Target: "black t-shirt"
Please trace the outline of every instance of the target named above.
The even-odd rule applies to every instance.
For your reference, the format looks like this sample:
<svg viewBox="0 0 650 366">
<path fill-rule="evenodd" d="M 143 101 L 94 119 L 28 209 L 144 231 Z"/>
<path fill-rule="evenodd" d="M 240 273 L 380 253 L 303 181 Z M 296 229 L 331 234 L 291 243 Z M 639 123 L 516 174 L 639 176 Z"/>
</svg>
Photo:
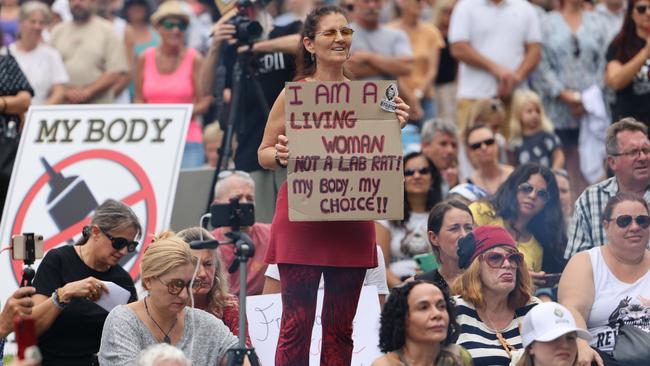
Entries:
<svg viewBox="0 0 650 366">
<path fill-rule="evenodd" d="M 295 63 L 293 55 L 279 52 L 272 53 L 257 53 L 252 68 L 256 75 L 246 75 L 241 81 L 242 93 L 234 128 L 237 138 L 237 146 L 234 159 L 236 169 L 249 172 L 263 169 L 258 162 L 257 151 L 261 143 L 268 116 L 257 97 L 256 90 L 252 78 L 258 80 L 269 108 L 272 106 L 287 81 L 291 81 L 295 73 Z M 270 39 L 293 34 L 300 32 L 302 24 L 299 20 L 286 26 L 275 26 L 269 35 Z M 234 47 L 228 48 L 224 57 L 224 63 L 227 68 L 227 74 L 226 87 L 232 87 L 232 77 L 235 59 Z"/>
<path fill-rule="evenodd" d="M 451 55 L 449 39 L 445 38 L 445 47 L 440 50 L 440 56 L 439 69 L 435 81 L 435 85 L 445 84 L 452 82 L 456 79 L 458 68 L 458 61 Z"/>
<path fill-rule="evenodd" d="M 612 107 L 612 112 L 613 122 L 625 117 L 633 117 L 650 127 L 650 59 L 647 59 L 644 64 L 636 74 L 631 83 L 623 89 L 616 92 L 616 100 Z M 607 62 L 617 60 L 624 64 L 629 60 L 620 60 L 616 57 L 619 49 L 613 42 L 609 47 L 607 53 Z M 637 37 L 634 41 L 634 48 L 640 50 L 645 46 L 645 40 Z"/>
<path fill-rule="evenodd" d="M 63 310 L 48 330 L 39 337 L 38 344 L 43 356 L 42 366 L 54 365 L 69 366 L 89 366 L 93 357 L 99 350 L 102 331 L 108 312 L 104 309 L 90 300 L 77 298 L 72 300 Z M 87 266 L 79 257 L 72 246 L 67 245 L 49 251 L 39 266 L 34 281 L 37 294 L 49 296 L 57 289 L 68 283 L 77 281 L 91 276 L 103 281 L 110 281 L 128 290 L 131 294 L 129 302 L 137 301 L 137 295 L 134 284 L 128 273 L 120 266 L 114 266 L 105 272 L 98 272 Z"/>
</svg>

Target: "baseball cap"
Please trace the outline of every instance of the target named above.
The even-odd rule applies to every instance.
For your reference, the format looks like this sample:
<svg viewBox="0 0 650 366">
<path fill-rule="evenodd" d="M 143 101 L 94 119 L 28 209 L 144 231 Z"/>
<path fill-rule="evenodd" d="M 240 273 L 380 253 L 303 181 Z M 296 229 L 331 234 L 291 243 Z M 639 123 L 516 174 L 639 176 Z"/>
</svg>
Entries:
<svg viewBox="0 0 650 366">
<path fill-rule="evenodd" d="M 578 337 L 583 339 L 589 342 L 593 336 L 587 331 L 577 327 L 574 318 L 569 310 L 562 305 L 555 302 L 545 302 L 533 307 L 525 316 L 521 329 L 521 334 L 524 348 L 528 346 L 535 341 L 546 342 L 551 341 L 561 336 L 571 332 L 576 332 Z"/>
</svg>

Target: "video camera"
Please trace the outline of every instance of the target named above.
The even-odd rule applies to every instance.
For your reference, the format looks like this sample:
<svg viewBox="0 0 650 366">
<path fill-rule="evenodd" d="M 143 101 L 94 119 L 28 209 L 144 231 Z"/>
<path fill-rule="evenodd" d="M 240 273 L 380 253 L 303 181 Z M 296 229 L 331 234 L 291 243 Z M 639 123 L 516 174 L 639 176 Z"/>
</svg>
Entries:
<svg viewBox="0 0 650 366">
<path fill-rule="evenodd" d="M 263 32 L 263 28 L 259 22 L 250 19 L 255 4 L 258 3 L 262 6 L 264 6 L 270 2 L 270 0 L 239 0 L 236 2 L 237 14 L 226 23 L 234 25 L 236 30 L 235 37 L 237 41 L 237 45 L 251 45 L 260 38 Z"/>
</svg>

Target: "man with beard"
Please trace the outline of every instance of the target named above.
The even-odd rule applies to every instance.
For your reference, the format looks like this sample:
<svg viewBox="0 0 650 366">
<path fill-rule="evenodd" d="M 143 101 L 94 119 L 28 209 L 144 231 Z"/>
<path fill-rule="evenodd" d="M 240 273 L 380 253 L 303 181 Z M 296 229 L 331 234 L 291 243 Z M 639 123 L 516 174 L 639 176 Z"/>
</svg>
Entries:
<svg viewBox="0 0 650 366">
<path fill-rule="evenodd" d="M 614 177 L 595 184 L 586 188 L 576 202 L 573 216 L 568 233 L 569 239 L 565 253 L 565 258 L 568 259 L 578 252 L 606 244 L 606 237 L 601 215 L 609 199 L 619 192 L 629 192 L 641 195 L 650 205 L 650 141 L 647 136 L 649 131 L 644 124 L 628 116 L 609 126 L 606 139 L 607 162 L 609 167 L 614 173 Z"/>
<path fill-rule="evenodd" d="M 70 83 L 66 86 L 65 95 L 66 103 L 78 104 L 83 103 L 113 103 L 112 87 L 118 79 L 119 73 L 128 73 L 128 67 L 124 46 L 121 41 L 116 35 L 110 22 L 95 15 L 96 5 L 96 0 L 69 0 L 70 10 L 74 20 L 58 24 L 52 31 L 50 44 L 61 53 L 66 69 L 70 77 Z"/>
</svg>

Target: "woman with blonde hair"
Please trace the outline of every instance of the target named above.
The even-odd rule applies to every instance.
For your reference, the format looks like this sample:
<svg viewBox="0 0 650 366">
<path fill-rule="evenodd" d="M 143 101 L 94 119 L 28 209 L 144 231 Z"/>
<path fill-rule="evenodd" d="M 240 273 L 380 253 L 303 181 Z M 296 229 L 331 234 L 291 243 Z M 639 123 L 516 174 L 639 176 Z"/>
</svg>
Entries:
<svg viewBox="0 0 650 366">
<path fill-rule="evenodd" d="M 531 288 L 530 277 L 522 255 L 517 249 L 515 241 L 503 227 L 485 225 L 478 228 L 466 236 L 460 239 L 458 244 L 459 266 L 466 271 L 453 282 L 452 291 L 455 295 L 457 322 L 461 329 L 456 343 L 469 351 L 476 366 L 499 365 L 509 365 L 513 352 L 522 347 L 522 339 L 519 332 L 519 324 L 526 314 L 539 300 L 531 296 Z"/>
<path fill-rule="evenodd" d="M 191 295 L 190 291 L 200 288 L 202 283 L 194 278 L 197 259 L 191 252 L 189 245 L 171 231 L 167 231 L 160 234 L 146 250 L 141 262 L 141 275 L 143 287 L 148 291 L 148 295 L 139 301 L 114 308 L 109 314 L 104 325 L 99 354 L 100 364 L 111 365 L 131 365 L 137 358 L 140 352 L 151 345 L 164 342 L 181 349 L 194 365 L 218 365 L 225 364 L 227 349 L 237 346 L 237 339 L 224 324 L 221 320 L 201 310 L 189 307 Z"/>
<path fill-rule="evenodd" d="M 202 284 L 193 291 L 194 299 L 194 307 L 209 312 L 224 322 L 234 335 L 239 336 L 239 305 L 237 297 L 229 293 L 229 284 L 225 273 L 222 259 L 219 253 L 216 249 L 192 249 L 192 253 L 198 258 L 199 264 L 199 270 L 196 276 L 196 280 Z M 210 232 L 203 228 L 199 227 L 192 227 L 183 230 L 177 233 L 180 238 L 187 243 L 198 242 L 206 240 L 215 240 L 215 238 Z M 250 347 L 251 343 L 247 334 L 247 343 Z"/>
<path fill-rule="evenodd" d="M 529 163 L 536 163 L 552 169 L 562 169 L 564 165 L 564 155 L 559 137 L 553 133 L 553 125 L 546 115 L 540 98 L 535 92 L 528 90 L 519 90 L 514 93 L 512 104 L 511 118 L 509 122 L 510 130 L 509 148 L 513 156 L 511 160 L 514 165 Z"/>
</svg>

